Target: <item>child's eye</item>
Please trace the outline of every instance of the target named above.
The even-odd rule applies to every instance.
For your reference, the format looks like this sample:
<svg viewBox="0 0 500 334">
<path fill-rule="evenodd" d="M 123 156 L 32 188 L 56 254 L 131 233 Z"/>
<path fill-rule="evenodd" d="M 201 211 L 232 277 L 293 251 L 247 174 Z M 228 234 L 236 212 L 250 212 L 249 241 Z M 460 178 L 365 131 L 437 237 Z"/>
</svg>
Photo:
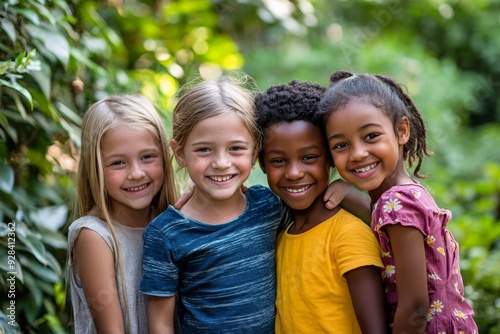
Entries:
<svg viewBox="0 0 500 334">
<path fill-rule="evenodd" d="M 319 156 L 315 155 L 311 155 L 313 154 L 309 155 L 308 155 L 303 158 L 303 159 L 308 161 L 311 160 L 315 159 Z"/>
<path fill-rule="evenodd" d="M 332 146 L 332 150 L 339 150 L 343 149 L 347 147 L 347 144 L 345 143 L 337 143 Z"/>
<path fill-rule="evenodd" d="M 284 159 L 278 158 L 273 158 L 272 160 L 271 158 L 269 162 L 272 164 L 280 164 L 284 163 Z"/>
<path fill-rule="evenodd" d="M 370 140 L 374 139 L 380 135 L 377 133 L 371 133 L 369 134 L 365 137 L 366 140 Z"/>
<path fill-rule="evenodd" d="M 209 148 L 205 147 L 201 147 L 203 148 L 199 148 L 194 151 L 198 152 L 205 153 L 210 151 Z"/>
<path fill-rule="evenodd" d="M 142 158 L 142 160 L 150 162 L 155 161 L 155 159 L 159 158 L 162 155 L 156 154 L 145 154 Z"/>
<path fill-rule="evenodd" d="M 122 161 L 115 161 L 111 162 L 110 166 L 120 166 L 126 164 Z"/>
<path fill-rule="evenodd" d="M 246 150 L 246 147 L 240 146 L 233 146 L 235 147 L 231 147 L 230 150 L 233 151 L 239 151 Z"/>
</svg>

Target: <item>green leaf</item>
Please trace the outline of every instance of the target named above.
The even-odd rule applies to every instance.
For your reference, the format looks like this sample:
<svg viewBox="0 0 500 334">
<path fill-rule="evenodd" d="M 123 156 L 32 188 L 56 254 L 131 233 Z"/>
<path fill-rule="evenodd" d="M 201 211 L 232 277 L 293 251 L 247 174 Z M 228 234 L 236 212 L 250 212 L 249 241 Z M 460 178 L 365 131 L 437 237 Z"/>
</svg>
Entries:
<svg viewBox="0 0 500 334">
<path fill-rule="evenodd" d="M 37 26 L 29 24 L 25 26 L 32 37 L 38 39 L 47 49 L 47 51 L 52 53 L 63 65 L 65 69 L 67 69 L 70 56 L 70 46 L 67 40 L 64 35 L 59 32 L 55 30 L 50 30 L 42 28 L 42 26 Z"/>
<path fill-rule="evenodd" d="M 20 9 L 16 12 L 24 17 L 29 21 L 36 25 L 38 25 L 40 24 L 40 20 L 38 15 L 34 11 L 27 9 Z"/>
<path fill-rule="evenodd" d="M 49 100 L 52 87 L 52 83 L 51 81 L 52 75 L 52 71 L 49 65 L 44 61 L 41 66 L 39 71 L 28 73 L 35 80 L 44 96 L 45 100 Z M 34 96 L 32 97 L 38 102 L 40 101 Z"/>
<path fill-rule="evenodd" d="M 71 120 L 73 124 L 77 125 L 81 125 L 82 121 L 81 117 L 68 107 L 61 102 L 55 102 L 55 107 L 65 116 L 70 120 Z"/>
<path fill-rule="evenodd" d="M 43 264 L 48 265 L 49 263 L 46 257 L 48 254 L 43 243 L 42 243 L 40 239 L 35 237 L 33 233 L 28 233 L 25 235 L 18 233 L 17 235 L 19 240 L 23 243 L 26 248 L 28 252 L 35 256 L 38 261 Z"/>
<path fill-rule="evenodd" d="M 39 262 L 31 258 L 31 259 L 25 256 L 20 256 L 19 259 L 23 267 L 30 271 L 33 275 L 44 281 L 51 283 L 55 283 L 59 281 L 59 275 L 53 270 L 49 267 L 41 265 Z"/>
<path fill-rule="evenodd" d="M 18 327 L 19 329 L 19 327 L 18 323 L 14 320 L 14 326 L 11 325 L 12 321 L 12 320 L 5 315 L 2 310 L 1 312 L 0 310 L 0 327 L 1 331 L 0 332 L 4 334 L 18 334 L 19 332 Z"/>
<path fill-rule="evenodd" d="M 0 21 L 0 25 L 12 42 L 14 44 L 17 42 L 16 33 L 14 25 L 11 21 L 4 18 Z"/>
<path fill-rule="evenodd" d="M 58 232 L 46 231 L 42 231 L 42 237 L 41 235 L 42 240 L 46 245 L 59 249 L 66 249 L 68 244 L 67 239 L 64 235 Z"/>
<path fill-rule="evenodd" d="M 26 52 L 24 51 L 18 55 L 15 62 L 14 68 L 16 69 L 20 67 L 23 63 L 23 61 L 26 55 Z"/>
<path fill-rule="evenodd" d="M 5 86 L 10 88 L 16 91 L 28 101 L 30 105 L 31 109 L 33 109 L 33 101 L 31 95 L 28 90 L 24 88 L 24 87 L 17 83 L 8 82 L 8 81 L 0 79 L 0 86 L 4 85 Z M 19 111 L 23 114 L 23 118 L 27 117 L 23 107 L 21 111 L 21 108 Z M 16 101 L 16 105 L 18 105 L 18 101 Z M 15 98 L 16 94 L 12 97 Z"/>
<path fill-rule="evenodd" d="M 12 167 L 1 162 L 0 163 L 0 190 L 8 194 L 11 194 L 14 186 L 14 171 Z"/>
<path fill-rule="evenodd" d="M 10 231 L 10 229 L 9 229 L 7 224 L 3 222 L 0 222 L 0 237 L 5 237 Z"/>
<path fill-rule="evenodd" d="M 67 220 L 68 210 L 65 205 L 60 205 L 56 206 L 52 206 L 44 207 L 40 209 L 36 210 L 32 210 L 30 213 L 30 217 L 37 225 L 45 228 L 51 231 L 57 231 L 65 224 Z"/>
<path fill-rule="evenodd" d="M 0 68 L 0 75 L 4 75 L 9 69 L 10 68 L 11 60 L 8 60 L 8 61 L 1 63 Z"/>
<path fill-rule="evenodd" d="M 16 256 L 15 267 L 13 270 L 8 264 L 8 256 L 7 252 L 4 252 L 4 254 L 0 254 L 0 268 L 3 272 L 2 275 L 5 273 L 9 273 L 10 276 L 11 272 L 20 282 L 24 284 L 24 280 L 23 269 L 18 258 L 17 253 Z M 6 244 L 1 246 L 6 247 Z"/>
</svg>

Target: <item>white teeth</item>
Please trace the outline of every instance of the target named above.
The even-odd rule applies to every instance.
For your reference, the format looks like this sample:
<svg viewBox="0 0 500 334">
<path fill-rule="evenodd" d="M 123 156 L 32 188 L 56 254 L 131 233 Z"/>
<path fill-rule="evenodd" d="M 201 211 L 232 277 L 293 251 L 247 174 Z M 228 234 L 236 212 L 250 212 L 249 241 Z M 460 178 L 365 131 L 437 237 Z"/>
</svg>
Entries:
<svg viewBox="0 0 500 334">
<path fill-rule="evenodd" d="M 366 172 L 370 170 L 376 166 L 376 163 L 374 163 L 366 167 L 358 169 L 355 169 L 356 172 Z"/>
<path fill-rule="evenodd" d="M 220 182 L 226 181 L 232 178 L 232 176 L 213 176 L 209 177 L 209 178 L 215 181 Z"/>
<path fill-rule="evenodd" d="M 301 188 L 296 189 L 288 188 L 286 188 L 287 193 L 288 192 L 295 193 L 299 193 L 304 191 L 308 189 L 310 187 L 309 185 Z"/>
<path fill-rule="evenodd" d="M 127 191 L 139 191 L 146 188 L 147 186 L 147 184 L 143 184 L 145 185 L 142 185 L 138 187 L 133 187 L 127 188 Z"/>
</svg>

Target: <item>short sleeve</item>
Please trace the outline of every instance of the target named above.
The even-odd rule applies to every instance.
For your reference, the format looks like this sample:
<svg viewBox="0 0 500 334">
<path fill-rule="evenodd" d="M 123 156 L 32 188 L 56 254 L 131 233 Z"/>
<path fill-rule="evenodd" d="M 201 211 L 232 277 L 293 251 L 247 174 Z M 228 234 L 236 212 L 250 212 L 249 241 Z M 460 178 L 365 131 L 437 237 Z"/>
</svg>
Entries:
<svg viewBox="0 0 500 334">
<path fill-rule="evenodd" d="M 369 266 L 374 266 L 383 268 L 379 243 L 374 234 L 368 226 L 358 218 L 349 214 L 343 217 L 343 223 L 334 241 L 335 245 L 335 257 L 341 276 L 349 271 L 360 267 Z"/>
<path fill-rule="evenodd" d="M 375 224 L 374 230 L 377 231 L 387 225 L 392 225 L 399 224 L 404 226 L 417 228 L 423 235 L 429 235 L 429 222 L 428 222 L 430 215 L 429 209 L 422 200 L 427 196 L 429 196 L 427 192 L 420 191 L 420 188 L 412 187 L 408 187 L 408 189 L 393 191 L 389 191 L 383 194 L 377 203 L 377 213 L 374 217 L 379 217 Z"/>
<path fill-rule="evenodd" d="M 140 291 L 147 295 L 166 297 L 174 296 L 177 292 L 178 288 L 178 283 L 179 269 L 174 259 L 172 246 L 168 239 L 161 230 L 158 230 L 155 226 L 149 225 L 145 230 L 143 237 L 143 266 L 142 277 L 140 285 Z"/>
</svg>

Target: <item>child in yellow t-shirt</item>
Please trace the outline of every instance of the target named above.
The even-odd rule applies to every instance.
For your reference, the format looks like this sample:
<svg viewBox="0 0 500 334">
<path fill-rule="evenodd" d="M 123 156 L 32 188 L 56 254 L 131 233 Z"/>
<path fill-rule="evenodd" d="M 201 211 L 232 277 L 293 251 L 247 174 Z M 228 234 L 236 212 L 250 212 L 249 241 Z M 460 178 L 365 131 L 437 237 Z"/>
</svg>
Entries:
<svg viewBox="0 0 500 334">
<path fill-rule="evenodd" d="M 384 295 L 381 272 L 382 265 L 378 242 L 369 227 L 358 218 L 339 207 L 329 210 L 325 208 L 323 197 L 329 182 L 332 163 L 326 141 L 321 117 L 317 112 L 317 106 L 325 90 L 321 85 L 308 82 L 293 81 L 287 84 L 275 85 L 256 96 L 256 118 L 263 135 L 263 147 L 259 154 L 259 163 L 266 174 L 270 188 L 290 207 L 293 223 L 278 235 L 276 259 L 277 263 L 277 300 L 276 333 L 383 333 L 387 331 Z"/>
</svg>

